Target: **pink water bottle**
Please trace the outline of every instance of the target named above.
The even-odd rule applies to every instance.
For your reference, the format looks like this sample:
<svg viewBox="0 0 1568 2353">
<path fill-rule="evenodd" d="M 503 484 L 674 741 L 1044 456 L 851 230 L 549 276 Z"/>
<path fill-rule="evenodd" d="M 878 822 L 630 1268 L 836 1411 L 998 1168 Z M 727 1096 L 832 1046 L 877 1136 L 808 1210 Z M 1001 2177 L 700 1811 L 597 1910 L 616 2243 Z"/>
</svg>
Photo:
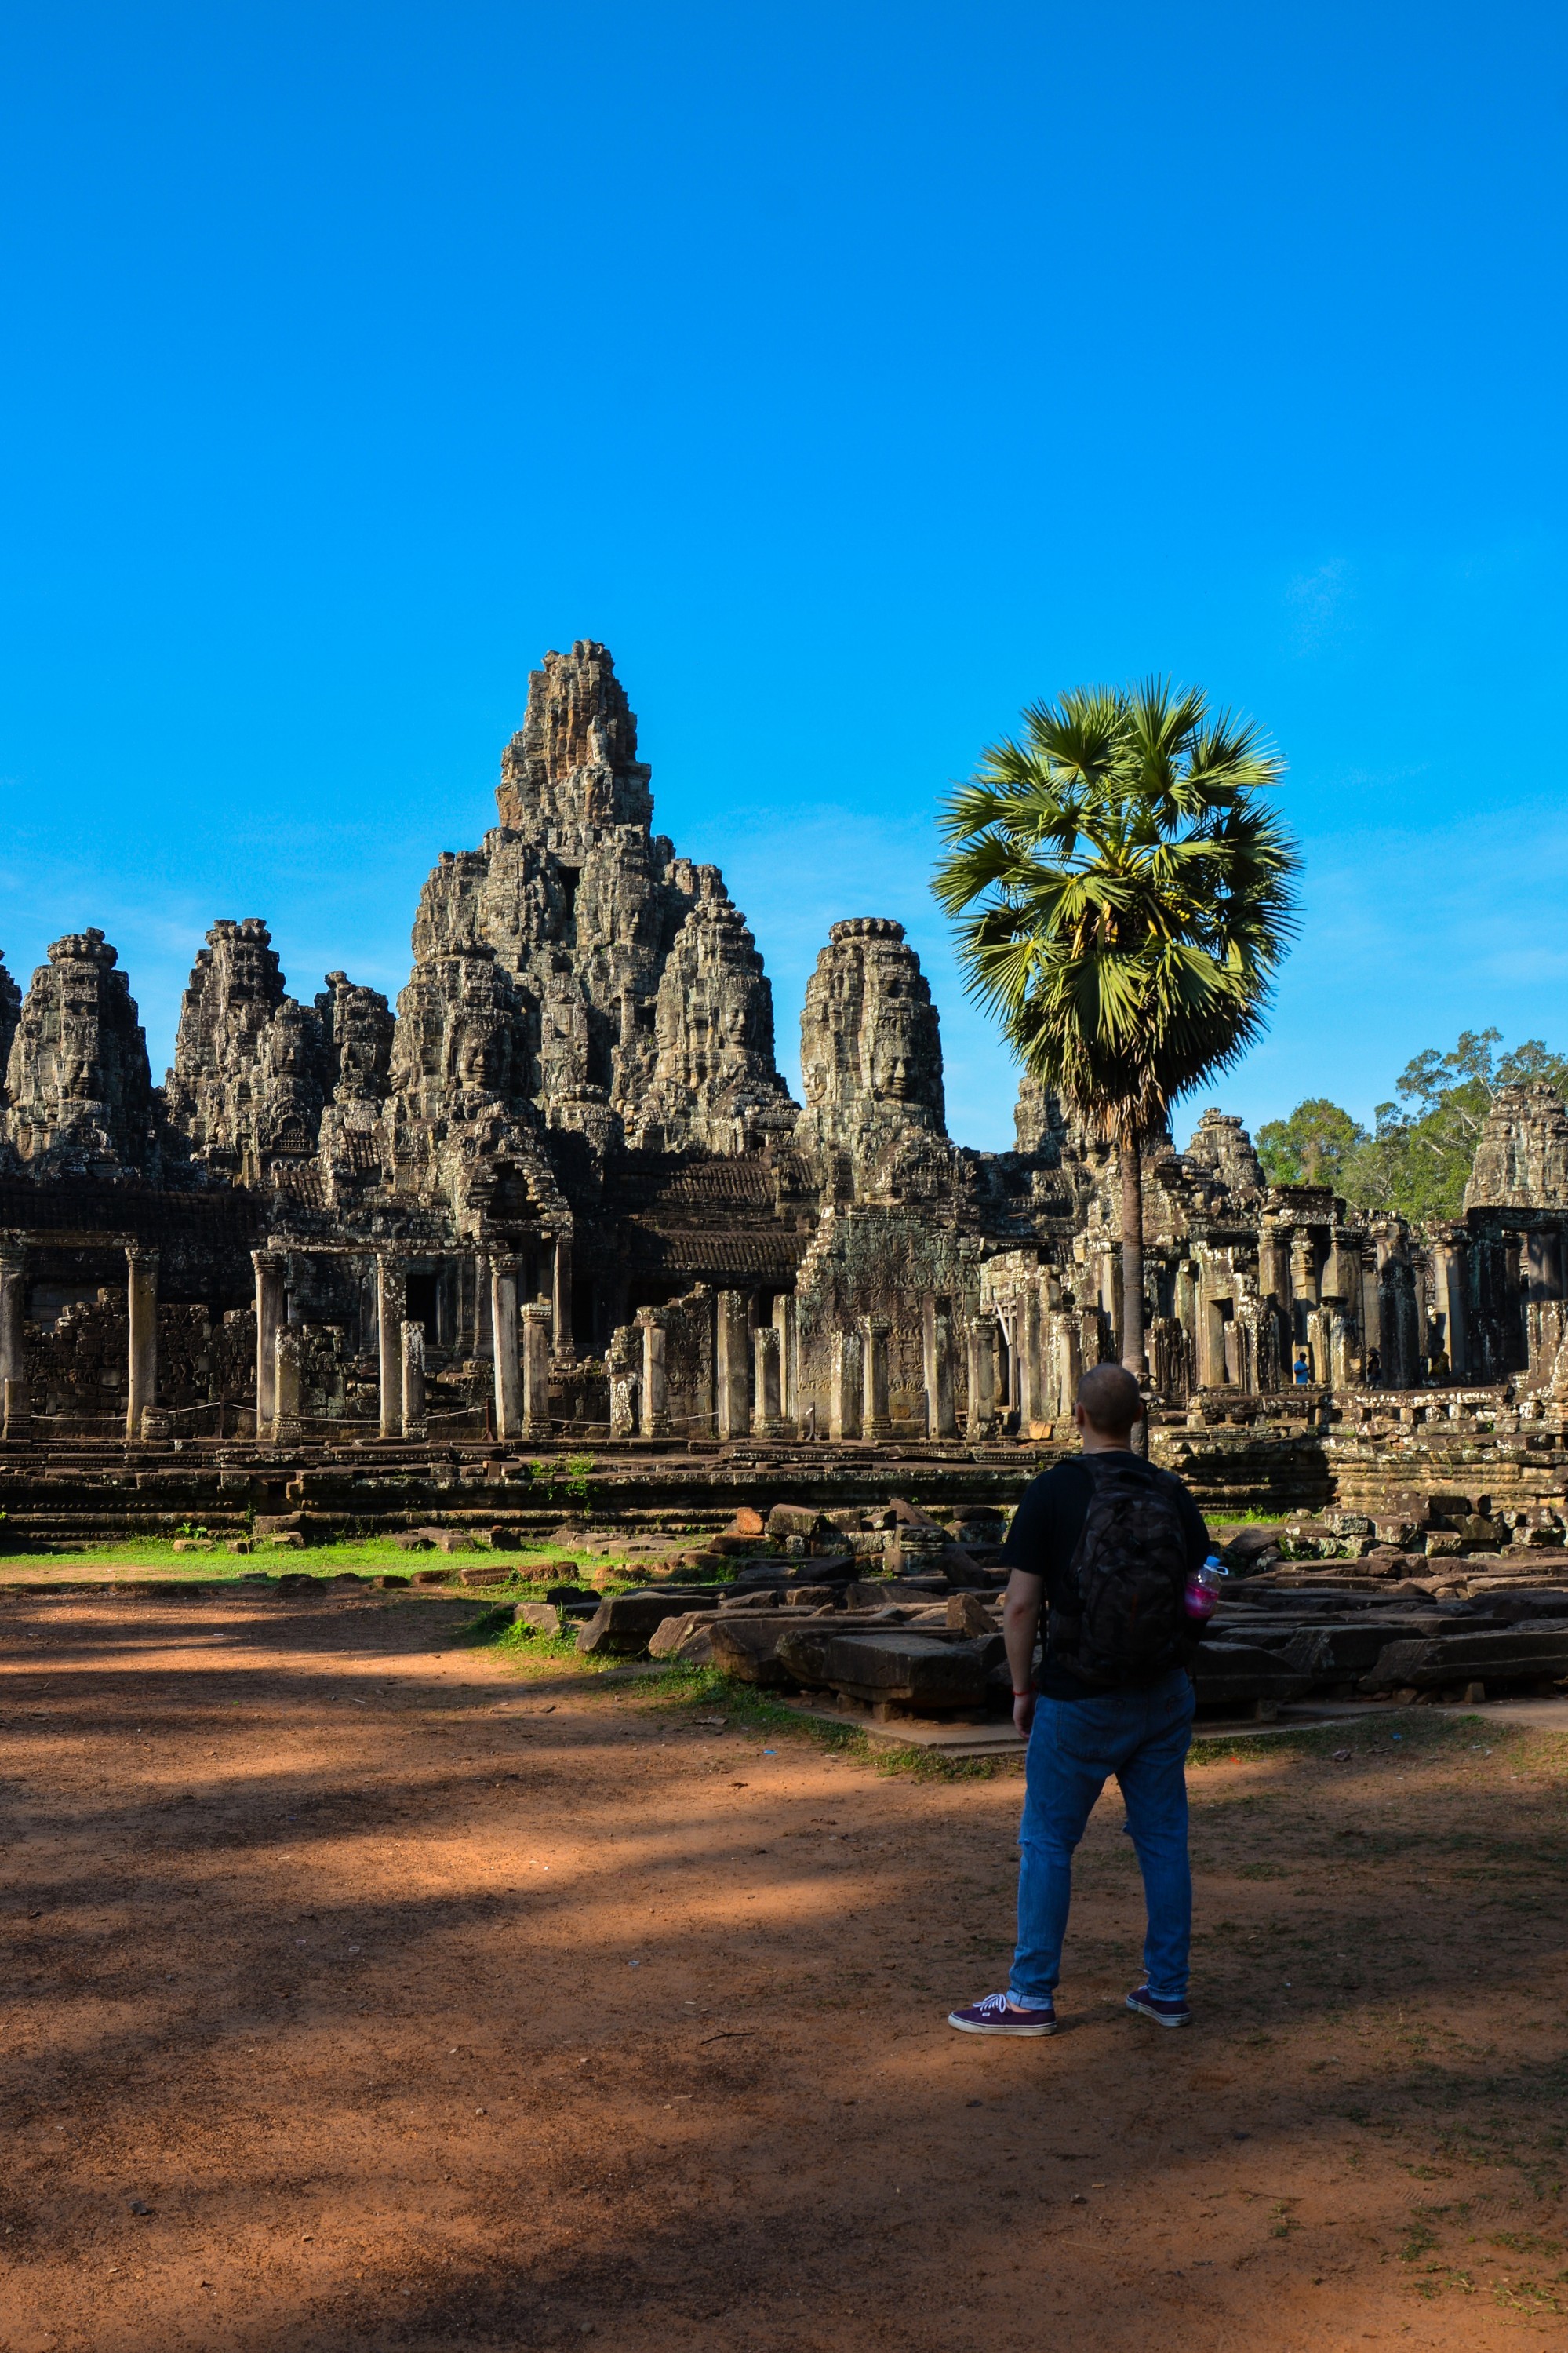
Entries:
<svg viewBox="0 0 1568 2353">
<path fill-rule="evenodd" d="M 1185 1588 L 1184 1605 L 1189 1618 L 1200 1624 L 1205 1623 L 1212 1617 L 1217 1604 L 1221 1582 L 1226 1573 L 1217 1556 L 1211 1554 L 1201 1567 L 1190 1576 Z"/>
</svg>

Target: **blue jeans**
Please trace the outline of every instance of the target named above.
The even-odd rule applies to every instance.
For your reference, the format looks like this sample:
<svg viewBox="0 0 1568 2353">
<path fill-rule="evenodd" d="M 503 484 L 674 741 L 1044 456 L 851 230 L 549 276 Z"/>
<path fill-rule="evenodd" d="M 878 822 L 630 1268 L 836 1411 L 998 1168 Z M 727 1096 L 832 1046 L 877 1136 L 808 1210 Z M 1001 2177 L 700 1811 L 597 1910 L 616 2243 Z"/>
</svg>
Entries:
<svg viewBox="0 0 1568 2353">
<path fill-rule="evenodd" d="M 1194 1685 L 1179 1668 L 1154 1687 L 1066 1701 L 1038 1699 L 1026 1757 L 1026 1793 L 1020 1834 L 1022 1852 L 1018 1896 L 1018 1940 L 1008 1989 L 1018 2002 L 1046 2002 L 1056 1990 L 1070 1901 L 1072 1855 L 1109 1775 L 1119 1780 L 1143 1880 L 1147 1914 L 1144 1961 L 1148 1990 L 1163 1999 L 1181 2000 L 1186 1994 L 1192 1909 L 1184 1767 L 1194 1708 Z"/>
</svg>

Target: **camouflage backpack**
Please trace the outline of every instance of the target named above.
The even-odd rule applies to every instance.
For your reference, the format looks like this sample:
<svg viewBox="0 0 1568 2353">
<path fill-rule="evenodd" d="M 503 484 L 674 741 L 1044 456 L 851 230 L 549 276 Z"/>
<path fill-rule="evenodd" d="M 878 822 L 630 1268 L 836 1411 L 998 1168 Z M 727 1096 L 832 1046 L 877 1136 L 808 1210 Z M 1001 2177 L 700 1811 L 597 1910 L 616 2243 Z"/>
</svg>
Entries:
<svg viewBox="0 0 1568 2353">
<path fill-rule="evenodd" d="M 1150 1683 L 1191 1658 L 1195 1645 L 1184 1606 L 1189 1542 L 1171 1480 L 1137 1457 L 1083 1457 L 1093 1486 L 1070 1572 L 1077 1602 L 1051 1609 L 1047 1622 L 1047 1655 L 1089 1685 L 1105 1689 Z"/>
</svg>

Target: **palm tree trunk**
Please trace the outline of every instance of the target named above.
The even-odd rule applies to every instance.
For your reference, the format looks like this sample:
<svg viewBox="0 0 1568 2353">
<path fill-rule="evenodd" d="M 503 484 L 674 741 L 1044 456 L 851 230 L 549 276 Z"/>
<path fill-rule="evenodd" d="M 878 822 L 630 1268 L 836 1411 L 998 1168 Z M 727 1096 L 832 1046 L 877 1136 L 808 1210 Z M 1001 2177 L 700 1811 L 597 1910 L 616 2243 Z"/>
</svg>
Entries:
<svg viewBox="0 0 1568 2353">
<path fill-rule="evenodd" d="M 1144 1374 L 1143 1216 L 1141 1145 L 1135 1130 L 1126 1130 L 1120 1140 L 1122 1294 L 1121 1305 L 1121 1356 L 1122 1366 L 1141 1382 Z"/>
</svg>

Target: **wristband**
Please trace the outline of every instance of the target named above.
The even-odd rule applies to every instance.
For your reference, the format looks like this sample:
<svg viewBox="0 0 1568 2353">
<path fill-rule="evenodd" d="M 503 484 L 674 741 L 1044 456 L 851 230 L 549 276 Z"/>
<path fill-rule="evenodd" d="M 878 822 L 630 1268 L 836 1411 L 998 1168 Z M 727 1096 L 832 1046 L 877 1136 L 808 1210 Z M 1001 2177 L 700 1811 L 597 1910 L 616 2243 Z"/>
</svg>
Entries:
<svg viewBox="0 0 1568 2353">
<path fill-rule="evenodd" d="M 1016 1699 L 1025 1697 L 1033 1697 L 1037 1695 L 1032 1689 L 1022 1691 L 1015 1689 L 1012 1695 Z"/>
</svg>

